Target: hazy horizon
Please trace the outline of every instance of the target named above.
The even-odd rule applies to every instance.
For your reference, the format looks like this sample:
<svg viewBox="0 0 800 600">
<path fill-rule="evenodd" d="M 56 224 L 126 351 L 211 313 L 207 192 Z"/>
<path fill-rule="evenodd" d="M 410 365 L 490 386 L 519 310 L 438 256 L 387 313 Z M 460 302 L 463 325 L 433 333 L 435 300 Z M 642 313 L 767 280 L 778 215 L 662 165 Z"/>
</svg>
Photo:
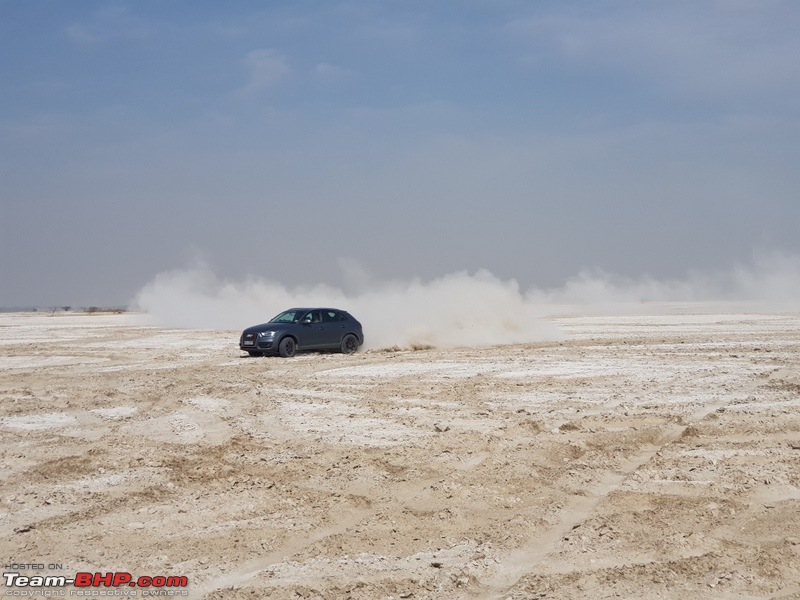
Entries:
<svg viewBox="0 0 800 600">
<path fill-rule="evenodd" d="M 800 89 L 800 4 L 789 1 L 713 0 L 642 3 L 631 0 L 597 3 L 557 2 L 369 2 L 297 3 L 105 1 L 0 1 L 0 306 L 123 306 L 133 301 L 162 274 L 191 270 L 201 263 L 218 279 L 242 287 L 248 281 L 273 282 L 287 290 L 331 286 L 352 295 L 353 272 L 369 273 L 374 285 L 395 281 L 429 285 L 462 274 L 489 273 L 502 287 L 513 281 L 524 294 L 574 292 L 581 285 L 626 294 L 643 286 L 661 292 L 677 281 L 691 287 L 717 280 L 716 294 L 729 294 L 737 270 L 759 281 L 775 270 L 761 256 L 781 257 L 784 280 L 794 282 L 800 250 L 800 146 L 797 96 Z"/>
<path fill-rule="evenodd" d="M 691 271 L 679 278 L 657 279 L 647 275 L 633 277 L 597 269 L 584 269 L 554 286 L 524 286 L 515 278 L 501 279 L 486 269 L 462 270 L 431 278 L 381 278 L 353 259 L 337 259 L 333 284 L 322 282 L 307 282 L 291 285 L 273 278 L 252 276 L 236 279 L 217 273 L 209 263 L 198 259 L 185 266 L 160 272 L 138 290 L 128 301 L 115 304 L 92 302 L 77 304 L 58 302 L 0 306 L 0 311 L 14 308 L 46 310 L 67 308 L 75 310 L 91 308 L 137 310 L 158 314 L 165 306 L 174 305 L 176 318 L 167 319 L 165 325 L 191 321 L 191 307 L 227 295 L 234 306 L 239 302 L 256 306 L 266 296 L 275 310 L 280 306 L 319 305 L 348 302 L 352 298 L 392 290 L 400 301 L 404 291 L 412 288 L 432 292 L 441 282 L 461 280 L 478 288 L 487 285 L 509 290 L 529 304 L 544 306 L 579 304 L 601 312 L 612 307 L 638 303 L 725 302 L 759 303 L 764 306 L 793 306 L 800 311 L 800 256 L 764 251 L 753 254 L 749 260 L 715 272 Z M 164 312 L 171 315 L 173 306 Z"/>
<path fill-rule="evenodd" d="M 567 339 L 566 335 L 556 324 L 561 316 L 624 315 L 635 318 L 681 314 L 691 320 L 706 315 L 724 319 L 723 314 L 787 313 L 800 311 L 800 257 L 773 253 L 762 253 L 730 270 L 713 273 L 693 272 L 683 279 L 665 280 L 625 277 L 597 270 L 585 270 L 555 288 L 523 288 L 516 280 L 502 280 L 486 270 L 456 272 L 432 279 L 381 279 L 353 260 L 339 260 L 340 283 L 289 286 L 278 281 L 260 278 L 232 279 L 219 275 L 201 261 L 189 266 L 160 273 L 140 289 L 128 308 L 145 314 L 143 324 L 174 328 L 236 330 L 265 321 L 279 312 L 293 306 L 329 306 L 347 309 L 363 323 L 367 340 L 365 349 L 515 344 Z M 74 313 L 82 307 L 70 307 Z"/>
</svg>

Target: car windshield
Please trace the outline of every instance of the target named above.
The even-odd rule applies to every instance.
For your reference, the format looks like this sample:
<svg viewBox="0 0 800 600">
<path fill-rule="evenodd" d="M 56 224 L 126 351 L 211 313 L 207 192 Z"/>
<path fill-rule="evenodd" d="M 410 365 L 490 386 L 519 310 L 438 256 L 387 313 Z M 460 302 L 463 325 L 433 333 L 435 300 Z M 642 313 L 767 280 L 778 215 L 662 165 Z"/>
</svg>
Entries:
<svg viewBox="0 0 800 600">
<path fill-rule="evenodd" d="M 306 311 L 298 310 L 289 310 L 281 313 L 269 321 L 271 323 L 298 323 L 303 315 Z"/>
</svg>

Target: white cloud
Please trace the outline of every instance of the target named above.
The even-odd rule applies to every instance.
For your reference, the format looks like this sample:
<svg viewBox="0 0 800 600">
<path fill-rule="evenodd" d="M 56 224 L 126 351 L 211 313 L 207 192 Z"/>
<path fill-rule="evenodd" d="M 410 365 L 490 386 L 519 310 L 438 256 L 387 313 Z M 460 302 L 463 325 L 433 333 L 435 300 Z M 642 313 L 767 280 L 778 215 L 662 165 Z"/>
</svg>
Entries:
<svg viewBox="0 0 800 600">
<path fill-rule="evenodd" d="M 322 62 L 317 64 L 314 69 L 314 75 L 317 80 L 327 82 L 336 82 L 345 80 L 349 78 L 353 75 L 352 71 L 346 68 Z"/>
<path fill-rule="evenodd" d="M 102 37 L 90 31 L 89 27 L 83 24 L 76 23 L 67 27 L 66 31 L 69 39 L 72 42 L 79 45 L 92 45 L 100 43 L 104 40 Z"/>
<path fill-rule="evenodd" d="M 260 49 L 249 52 L 243 62 L 248 72 L 248 81 L 241 90 L 242 94 L 249 96 L 257 95 L 277 85 L 293 71 L 285 58 L 268 49 Z"/>
<path fill-rule="evenodd" d="M 796 90 L 800 79 L 800 63 L 796 58 L 800 52 L 800 42 L 795 33 L 799 15 L 797 10 L 783 10 L 784 3 L 759 3 L 758 7 L 737 1 L 712 5 L 701 3 L 671 2 L 654 4 L 623 3 L 621 9 L 614 12 L 567 12 L 514 20 L 507 25 L 509 33 L 527 53 L 522 62 L 538 67 L 549 64 L 553 58 L 572 68 L 592 67 L 632 75 L 651 86 L 679 97 L 724 99 L 735 103 L 739 95 L 762 97 L 773 92 Z"/>
<path fill-rule="evenodd" d="M 127 7 L 115 5 L 105 7 L 95 12 L 83 22 L 76 22 L 66 27 L 65 31 L 69 40 L 73 43 L 79 45 L 95 45 L 105 43 L 112 40 L 136 40 L 141 41 L 150 38 L 154 32 L 154 25 L 142 19 L 131 14 Z"/>
</svg>

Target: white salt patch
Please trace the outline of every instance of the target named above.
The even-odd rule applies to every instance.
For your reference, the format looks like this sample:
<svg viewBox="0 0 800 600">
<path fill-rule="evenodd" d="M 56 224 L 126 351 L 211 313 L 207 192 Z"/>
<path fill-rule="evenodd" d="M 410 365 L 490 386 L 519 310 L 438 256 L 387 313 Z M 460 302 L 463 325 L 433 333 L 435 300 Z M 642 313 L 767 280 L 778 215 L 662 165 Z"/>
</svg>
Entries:
<svg viewBox="0 0 800 600">
<path fill-rule="evenodd" d="M 230 437 L 231 433 L 230 427 L 223 422 L 218 415 L 211 414 L 207 411 L 190 411 L 186 409 L 187 413 L 177 412 L 143 421 L 135 421 L 126 426 L 126 429 L 136 436 L 142 436 L 171 443 L 186 444 L 200 443 L 205 444 L 217 444 L 222 443 Z"/>
<path fill-rule="evenodd" d="M 76 422 L 76 417 L 60 413 L 48 413 L 50 414 L 21 416 L 17 417 L 5 417 L 0 420 L 0 424 L 12 428 L 24 430 L 41 430 L 62 427 L 70 425 Z"/>
<path fill-rule="evenodd" d="M 431 432 L 423 432 L 392 420 L 360 416 L 366 412 L 363 408 L 342 404 L 321 404 L 298 402 L 280 402 L 286 413 L 281 418 L 282 423 L 296 432 L 314 436 L 323 435 L 332 441 L 349 443 L 362 446 L 383 447 L 399 444 L 410 438 L 422 437 L 431 434 Z"/>
<path fill-rule="evenodd" d="M 125 364 L 98 368 L 94 368 L 91 372 L 108 372 L 131 371 L 143 371 L 141 370 L 151 371 L 175 369 L 175 364 L 170 362 L 170 363 L 160 365 L 146 362 L 141 362 L 137 364 Z"/>
<path fill-rule="evenodd" d="M 722 460 L 739 456 L 766 456 L 766 452 L 762 450 L 750 450 L 746 449 L 728 450 L 707 450 L 698 449 L 694 450 L 689 450 L 678 453 L 679 456 L 683 456 L 703 458 L 710 460 Z"/>
<path fill-rule="evenodd" d="M 131 474 L 113 474 L 102 477 L 88 478 L 75 481 L 58 487 L 65 489 L 72 489 L 82 491 L 100 491 L 117 486 L 131 479 Z"/>
<path fill-rule="evenodd" d="M 139 410 L 135 407 L 129 406 L 118 406 L 118 407 L 98 409 L 92 409 L 89 411 L 103 418 L 109 420 L 124 420 L 134 415 Z"/>
<path fill-rule="evenodd" d="M 630 370 L 626 370 L 621 363 L 611 364 L 603 364 L 599 361 L 571 361 L 558 364 L 544 364 L 528 369 L 509 371 L 497 374 L 497 377 L 506 378 L 555 377 L 594 377 L 629 374 Z"/>
<path fill-rule="evenodd" d="M 6 356 L 0 358 L 0 369 L 19 369 L 64 366 L 105 362 L 111 359 L 105 358 L 70 356 Z"/>
<path fill-rule="evenodd" d="M 313 398 L 337 400 L 349 399 L 351 400 L 359 398 L 352 394 L 344 393 L 336 391 L 312 390 L 277 388 L 270 388 L 261 392 L 270 395 L 286 395 Z"/>
<path fill-rule="evenodd" d="M 342 558 L 331 559 L 323 557 L 312 558 L 302 562 L 292 561 L 274 563 L 269 566 L 269 581 L 277 586 L 302 581 L 306 583 L 317 581 L 326 581 L 339 578 L 349 578 L 362 579 L 380 573 L 404 573 L 413 572 L 434 561 L 441 563 L 447 567 L 463 569 L 465 564 L 472 563 L 472 568 L 479 568 L 481 563 L 475 563 L 473 558 L 479 546 L 473 542 L 466 542 L 447 548 L 442 548 L 432 552 L 424 551 L 408 556 L 387 556 L 365 553 L 361 553 L 353 557 L 346 556 Z M 488 552 L 485 546 L 481 551 Z M 494 559 L 490 557 L 491 561 L 494 565 Z"/>
<path fill-rule="evenodd" d="M 170 424 L 174 432 L 183 437 L 189 439 L 196 439 L 202 437 L 203 432 L 201 427 L 187 416 L 182 414 L 176 413 L 171 418 Z"/>
<path fill-rule="evenodd" d="M 204 396 L 185 399 L 182 402 L 193 407 L 210 412 L 219 412 L 223 411 L 231 406 L 230 400 L 220 399 Z"/>
<path fill-rule="evenodd" d="M 749 412 L 755 409 L 763 410 L 764 409 L 787 409 L 791 407 L 800 407 L 800 398 L 799 398 L 789 400 L 772 402 L 757 402 L 757 401 L 733 404 L 727 405 L 725 410 L 745 412 Z"/>
<path fill-rule="evenodd" d="M 402 363 L 390 365 L 368 365 L 349 367 L 344 367 L 321 372 L 317 375 L 323 376 L 344 377 L 400 377 L 418 375 L 432 375 L 442 377 L 469 377 L 485 373 L 499 367 L 495 366 L 467 363 L 447 362 L 439 362 L 435 363 Z"/>
<path fill-rule="evenodd" d="M 112 346 L 116 349 L 188 349 L 190 346 L 191 333 L 198 333 L 179 330 L 177 331 L 168 331 L 136 339 L 124 340 L 116 340 Z M 203 337 L 203 345 L 205 346 L 213 341 Z M 108 343 L 98 343 L 91 346 L 106 347 Z M 221 347 L 221 343 L 216 344 Z"/>
</svg>

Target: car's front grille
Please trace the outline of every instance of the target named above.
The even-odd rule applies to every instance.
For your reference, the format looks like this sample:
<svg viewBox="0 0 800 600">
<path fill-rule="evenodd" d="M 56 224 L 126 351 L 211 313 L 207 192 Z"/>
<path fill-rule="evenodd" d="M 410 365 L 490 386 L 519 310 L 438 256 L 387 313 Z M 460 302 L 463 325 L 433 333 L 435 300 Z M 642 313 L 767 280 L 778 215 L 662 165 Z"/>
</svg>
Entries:
<svg viewBox="0 0 800 600">
<path fill-rule="evenodd" d="M 240 346 L 255 346 L 255 341 L 256 333 L 246 333 L 242 335 L 240 342 Z"/>
</svg>

